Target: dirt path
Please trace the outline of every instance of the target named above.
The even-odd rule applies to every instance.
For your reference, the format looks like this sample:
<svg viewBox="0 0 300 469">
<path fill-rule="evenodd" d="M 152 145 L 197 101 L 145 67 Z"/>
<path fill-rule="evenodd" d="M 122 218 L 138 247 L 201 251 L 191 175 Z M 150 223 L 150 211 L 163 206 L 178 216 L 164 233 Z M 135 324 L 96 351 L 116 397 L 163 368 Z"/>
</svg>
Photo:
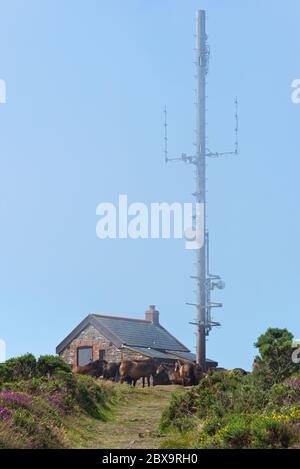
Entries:
<svg viewBox="0 0 300 469">
<path fill-rule="evenodd" d="M 92 422 L 88 419 L 80 422 L 80 426 L 73 434 L 73 441 L 74 447 L 89 448 L 103 448 L 110 449 L 139 448 L 152 449 L 159 448 L 162 442 L 164 437 L 159 434 L 158 427 L 161 415 L 170 400 L 172 392 L 182 389 L 180 386 L 158 386 L 147 388 L 134 388 L 124 384 L 121 389 L 119 401 L 114 405 L 107 422 Z"/>
<path fill-rule="evenodd" d="M 162 412 L 167 405 L 171 397 L 171 393 L 179 388 L 176 386 L 159 386 L 148 388 L 138 388 L 134 389 L 124 385 L 126 389 L 124 392 L 124 401 L 116 406 L 112 420 L 103 424 L 99 425 L 99 435 L 102 448 L 159 448 L 162 438 L 158 431 L 158 427 Z"/>
</svg>

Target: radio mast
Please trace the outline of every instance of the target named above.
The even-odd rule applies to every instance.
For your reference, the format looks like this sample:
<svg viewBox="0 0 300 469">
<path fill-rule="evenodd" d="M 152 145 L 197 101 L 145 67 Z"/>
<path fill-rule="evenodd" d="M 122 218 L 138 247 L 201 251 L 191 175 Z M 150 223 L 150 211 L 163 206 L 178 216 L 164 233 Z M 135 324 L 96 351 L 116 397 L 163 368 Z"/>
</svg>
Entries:
<svg viewBox="0 0 300 469">
<path fill-rule="evenodd" d="M 222 307 L 222 303 L 211 302 L 211 291 L 216 288 L 223 289 L 225 285 L 220 276 L 211 274 L 209 268 L 209 236 L 206 226 L 206 158 L 209 157 L 217 158 L 222 156 L 238 154 L 238 127 L 237 100 L 235 100 L 235 133 L 236 137 L 233 151 L 217 153 L 211 152 L 206 146 L 206 78 L 208 71 L 210 50 L 207 43 L 206 26 L 206 12 L 203 10 L 198 10 L 196 14 L 196 45 L 195 49 L 196 81 L 196 151 L 194 156 L 188 156 L 184 153 L 178 158 L 169 158 L 167 145 L 168 141 L 167 130 L 167 112 L 165 107 L 165 161 L 176 161 L 180 160 L 186 163 L 193 164 L 195 168 L 195 176 L 196 186 L 193 195 L 197 204 L 203 205 L 204 215 L 203 220 L 199 220 L 196 216 L 196 223 L 201 223 L 201 226 L 196 226 L 196 230 L 203 230 L 204 234 L 204 241 L 201 247 L 196 249 L 196 275 L 190 277 L 196 280 L 196 303 L 186 303 L 196 308 L 196 321 L 190 324 L 196 325 L 197 329 L 197 341 L 196 346 L 197 354 L 197 363 L 201 366 L 203 370 L 206 370 L 206 338 L 214 326 L 220 326 L 220 323 L 213 321 L 211 313 L 212 308 Z"/>
</svg>

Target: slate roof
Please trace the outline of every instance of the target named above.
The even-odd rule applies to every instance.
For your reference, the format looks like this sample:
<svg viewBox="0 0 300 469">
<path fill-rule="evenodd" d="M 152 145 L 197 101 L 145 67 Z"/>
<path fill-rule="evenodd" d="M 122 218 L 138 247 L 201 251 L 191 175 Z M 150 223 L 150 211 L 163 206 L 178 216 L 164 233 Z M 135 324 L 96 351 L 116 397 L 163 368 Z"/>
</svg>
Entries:
<svg viewBox="0 0 300 469">
<path fill-rule="evenodd" d="M 127 349 L 131 350 L 135 352 L 140 353 L 148 357 L 153 358 L 168 360 L 173 359 L 173 356 L 170 357 L 167 353 L 153 349 L 141 347 L 124 347 Z"/>
<path fill-rule="evenodd" d="M 163 351 L 170 350 L 181 352 L 189 352 L 189 349 L 180 342 L 165 329 L 160 325 L 156 325 L 149 321 L 140 319 L 128 318 L 113 316 L 94 314 L 90 314 L 57 346 L 56 351 L 58 354 L 62 352 L 88 325 L 94 326 L 97 330 L 111 341 L 115 346 L 119 348 L 123 346 L 140 347 L 149 348 Z"/>
<path fill-rule="evenodd" d="M 118 348 L 127 348 L 152 358 L 170 360 L 179 359 L 192 361 L 196 361 L 196 356 L 186 347 L 164 328 L 160 325 L 156 325 L 147 320 L 106 315 L 102 315 L 93 313 L 87 316 L 56 348 L 56 353 L 60 354 L 73 340 L 77 338 L 80 334 L 87 326 L 91 325 L 95 328 L 109 340 Z M 214 361 L 207 358 L 207 364 L 214 366 L 219 365 Z"/>
<path fill-rule="evenodd" d="M 175 357 L 183 360 L 187 360 L 195 362 L 196 360 L 196 354 L 189 352 L 171 351 L 167 350 L 167 355 Z M 213 367 L 216 366 L 218 366 L 218 362 L 215 361 L 208 358 L 206 358 L 206 362 L 208 366 L 209 365 Z"/>
<path fill-rule="evenodd" d="M 126 348 L 138 353 L 140 353 L 148 357 L 167 361 L 174 360 L 186 360 L 192 362 L 196 362 L 196 354 L 189 352 L 171 351 L 167 350 L 163 352 L 164 351 L 159 351 L 154 349 L 142 347 L 134 347 L 130 346 L 130 347 L 125 346 L 124 348 Z M 218 366 L 218 362 L 211 360 L 207 358 L 206 361 L 207 365 L 213 367 Z"/>
<path fill-rule="evenodd" d="M 160 350 L 168 350 L 166 349 L 176 350 L 184 352 L 190 351 L 165 329 L 160 325 L 156 325 L 149 321 L 138 319 L 113 317 L 109 317 L 98 315 L 93 315 L 97 322 L 99 322 L 100 327 L 103 326 L 112 332 L 122 340 L 122 344 L 130 346 L 152 348 Z"/>
<path fill-rule="evenodd" d="M 196 361 L 196 356 L 195 354 L 191 352 L 187 352 L 175 351 L 174 350 L 170 351 L 168 349 L 168 354 L 174 357 L 185 360 Z"/>
</svg>

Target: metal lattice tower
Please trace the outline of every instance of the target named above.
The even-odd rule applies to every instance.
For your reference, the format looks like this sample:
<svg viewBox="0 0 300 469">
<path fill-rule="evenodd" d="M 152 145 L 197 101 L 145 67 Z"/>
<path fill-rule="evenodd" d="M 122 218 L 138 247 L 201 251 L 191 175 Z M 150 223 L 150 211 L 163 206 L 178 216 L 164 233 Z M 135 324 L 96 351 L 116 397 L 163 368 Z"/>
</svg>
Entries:
<svg viewBox="0 0 300 469">
<path fill-rule="evenodd" d="M 214 288 L 222 289 L 225 285 L 220 276 L 211 274 L 209 268 L 209 235 L 206 228 L 206 158 L 209 157 L 217 158 L 222 156 L 238 154 L 238 127 L 237 100 L 235 100 L 235 133 L 236 135 L 234 151 L 224 152 L 219 153 L 210 151 L 206 146 L 206 77 L 208 72 L 209 58 L 209 48 L 207 43 L 206 26 L 206 12 L 202 10 L 198 10 L 196 14 L 196 45 L 195 49 L 196 81 L 196 151 L 194 156 L 188 156 L 184 153 L 178 158 L 168 158 L 167 112 L 165 107 L 165 158 L 166 162 L 180 160 L 194 165 L 196 186 L 193 195 L 197 204 L 203 205 L 204 216 L 201 222 L 203 226 L 196 226 L 196 230 L 203 230 L 204 234 L 204 241 L 201 247 L 196 250 L 196 275 L 192 276 L 196 283 L 196 303 L 186 303 L 196 308 L 196 321 L 191 323 L 197 326 L 197 341 L 196 345 L 197 355 L 197 362 L 205 371 L 206 367 L 206 338 L 214 326 L 220 326 L 218 322 L 213 321 L 211 313 L 212 308 L 222 307 L 222 303 L 211 302 L 211 293 Z M 196 218 L 196 223 L 200 223 L 200 221 Z"/>
</svg>

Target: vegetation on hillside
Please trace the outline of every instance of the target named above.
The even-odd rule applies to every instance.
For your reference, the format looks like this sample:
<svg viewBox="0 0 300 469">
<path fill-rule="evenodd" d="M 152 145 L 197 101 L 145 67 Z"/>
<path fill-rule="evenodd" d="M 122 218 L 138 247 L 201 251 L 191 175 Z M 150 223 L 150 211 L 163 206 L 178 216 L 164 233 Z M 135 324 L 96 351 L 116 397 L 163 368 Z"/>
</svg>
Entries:
<svg viewBox="0 0 300 469">
<path fill-rule="evenodd" d="M 8 360 L 6 363 L 0 365 L 0 448 L 60 448 L 69 447 L 69 442 L 65 430 L 65 420 L 70 416 L 90 416 L 94 419 L 100 420 L 105 418 L 105 410 L 112 395 L 112 390 L 108 391 L 106 387 L 100 385 L 92 378 L 72 373 L 67 364 L 58 357 L 50 356 L 41 356 L 37 361 L 31 353 L 21 357 Z"/>
<path fill-rule="evenodd" d="M 285 329 L 268 329 L 255 343 L 258 351 L 253 372 L 246 375 L 238 372 L 218 372 L 202 379 L 199 385 L 183 390 L 179 387 L 171 386 L 137 389 L 123 385 L 101 381 L 74 373 L 64 361 L 54 356 L 41 356 L 38 360 L 31 354 L 11 359 L 0 365 L 0 448 L 12 448 L 127 447 L 138 447 L 195 448 L 300 448 L 300 368 L 292 362 L 292 335 Z M 157 426 L 162 410 L 159 433 Z M 168 400 L 168 406 L 162 411 Z"/>
<path fill-rule="evenodd" d="M 202 380 L 199 385 L 185 392 L 174 395 L 168 408 L 164 411 L 161 421 L 161 430 L 169 434 L 169 438 L 163 446 L 173 448 L 281 448 L 300 447 L 300 380 L 299 365 L 294 364 L 291 359 L 292 351 L 292 335 L 285 329 L 269 329 L 266 333 L 259 337 L 255 345 L 259 350 L 259 354 L 256 358 L 254 372 L 245 376 L 223 372 L 217 373 Z"/>
</svg>

